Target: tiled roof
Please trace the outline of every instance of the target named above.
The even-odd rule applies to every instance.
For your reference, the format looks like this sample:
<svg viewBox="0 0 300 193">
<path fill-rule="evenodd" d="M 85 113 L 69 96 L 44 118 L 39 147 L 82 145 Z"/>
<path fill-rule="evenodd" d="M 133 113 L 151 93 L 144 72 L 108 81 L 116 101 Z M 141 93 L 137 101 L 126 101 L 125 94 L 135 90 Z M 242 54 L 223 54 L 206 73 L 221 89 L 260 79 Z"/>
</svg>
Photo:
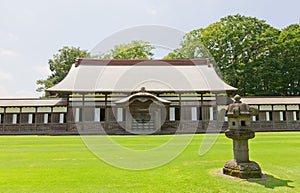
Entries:
<svg viewBox="0 0 300 193">
<path fill-rule="evenodd" d="M 141 87 L 145 87 L 148 92 L 220 92 L 233 91 L 237 89 L 223 82 L 207 59 L 195 60 L 107 60 L 85 59 L 79 59 L 71 68 L 67 76 L 61 82 L 46 90 L 55 93 L 68 93 L 87 92 L 91 93 L 96 92 L 137 92 Z"/>
</svg>

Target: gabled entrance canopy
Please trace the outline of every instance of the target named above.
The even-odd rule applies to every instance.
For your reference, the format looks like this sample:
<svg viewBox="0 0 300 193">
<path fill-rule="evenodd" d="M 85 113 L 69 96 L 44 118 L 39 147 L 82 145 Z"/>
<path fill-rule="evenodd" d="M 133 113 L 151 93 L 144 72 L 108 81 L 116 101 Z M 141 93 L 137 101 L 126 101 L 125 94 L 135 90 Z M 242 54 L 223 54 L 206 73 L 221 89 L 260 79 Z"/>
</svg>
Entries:
<svg viewBox="0 0 300 193">
<path fill-rule="evenodd" d="M 146 91 L 145 87 L 142 87 L 140 92 L 133 94 L 127 97 L 120 100 L 114 102 L 115 104 L 120 105 L 128 105 L 134 101 L 134 100 L 138 100 L 142 102 L 146 102 L 147 100 L 151 100 L 156 101 L 163 104 L 169 104 L 172 102 L 167 100 L 166 100 L 162 98 L 156 96 L 150 93 L 146 92 Z"/>
</svg>

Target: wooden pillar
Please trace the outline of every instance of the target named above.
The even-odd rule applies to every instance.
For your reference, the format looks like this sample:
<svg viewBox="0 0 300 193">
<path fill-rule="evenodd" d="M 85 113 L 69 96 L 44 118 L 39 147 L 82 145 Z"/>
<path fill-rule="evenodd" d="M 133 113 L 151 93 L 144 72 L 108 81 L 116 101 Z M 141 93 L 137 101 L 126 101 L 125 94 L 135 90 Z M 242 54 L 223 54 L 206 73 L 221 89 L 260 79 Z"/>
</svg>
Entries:
<svg viewBox="0 0 300 193">
<path fill-rule="evenodd" d="M 67 95 L 67 111 L 65 115 L 65 117 L 66 123 L 65 121 L 66 127 L 66 131 L 69 131 L 70 125 L 69 127 L 69 123 L 70 121 L 69 122 L 70 117 L 69 119 L 70 114 L 69 116 L 70 111 L 69 104 L 69 99 L 70 95 Z"/>
<path fill-rule="evenodd" d="M 52 132 L 53 128 L 53 107 L 50 107 L 51 111 L 50 112 L 50 129 Z M 49 119 L 48 122 L 49 124 Z"/>
<path fill-rule="evenodd" d="M 3 130 L 2 128 L 4 134 L 5 131 L 6 121 L 6 107 L 4 107 L 3 120 Z"/>
<path fill-rule="evenodd" d="M 288 123 L 287 110 L 287 105 L 283 105 L 285 106 L 285 109 L 283 113 L 283 119 L 285 117 L 286 127 L 287 130 L 289 126 Z M 284 115 L 285 115 L 285 116 L 284 116 Z"/>
<path fill-rule="evenodd" d="M 181 99 L 182 101 L 181 94 L 180 92 L 179 95 L 179 115 L 180 119 L 179 124 L 179 129 L 182 130 L 182 103 Z"/>
<path fill-rule="evenodd" d="M 204 123 L 203 116 L 204 118 L 203 113 L 203 103 L 204 105 L 203 100 L 203 93 L 201 93 L 201 103 L 200 101 L 201 106 L 200 104 L 201 108 L 199 109 L 201 109 L 201 113 L 202 117 L 201 122 L 201 129 L 205 130 L 204 129 L 204 126 L 205 128 Z"/>
<path fill-rule="evenodd" d="M 104 130 L 107 131 L 108 127 L 108 123 L 109 125 L 108 120 L 108 115 L 107 100 L 108 96 L 107 95 L 109 94 L 105 93 L 105 115 L 104 126 Z"/>
<path fill-rule="evenodd" d="M 299 122 L 300 125 L 300 104 L 298 105 L 298 113 L 296 112 L 296 121 Z M 297 117 L 297 114 L 298 114 L 298 117 Z M 298 119 L 297 119 L 298 118 Z M 298 123 L 297 124 L 298 124 Z"/>
<path fill-rule="evenodd" d="M 275 129 L 276 127 L 274 121 L 274 112 L 273 114 L 274 110 L 274 106 L 272 103 L 271 108 L 271 112 L 269 112 L 269 116 L 270 120 L 271 118 L 273 119 L 268 121 L 270 121 L 272 125 L 272 129 Z"/>
<path fill-rule="evenodd" d="M 130 113 L 129 105 L 130 104 L 126 105 L 123 107 L 125 110 L 125 127 L 124 129 L 129 132 L 131 131 L 132 125 L 132 117 Z"/>
<path fill-rule="evenodd" d="M 39 107 L 35 107 L 34 120 L 34 127 L 35 131 L 34 131 L 36 135 L 37 131 L 37 120 L 38 122 L 37 115 L 37 108 Z"/>
<path fill-rule="evenodd" d="M 258 115 L 258 120 L 255 120 L 259 122 L 259 129 L 261 129 L 262 125 L 261 127 L 262 124 L 261 123 L 260 110 L 260 106 L 258 103 L 258 113 L 257 117 Z"/>
<path fill-rule="evenodd" d="M 161 109 L 158 109 L 158 110 L 154 112 L 154 116 L 155 122 L 156 126 L 155 124 L 155 129 L 160 132 L 161 130 L 162 125 L 161 127 L 161 120 L 162 122 L 161 117 Z"/>
<path fill-rule="evenodd" d="M 19 134 L 21 131 L 22 123 L 21 125 L 22 119 L 21 120 L 22 116 L 21 118 L 22 112 L 22 108 L 24 107 L 20 107 L 19 110 L 19 114 L 17 114 L 17 118 L 19 129 Z"/>
<path fill-rule="evenodd" d="M 213 114 L 214 120 L 218 120 L 218 108 L 217 99 L 217 95 L 215 92 L 215 106 L 213 106 Z"/>
<path fill-rule="evenodd" d="M 85 105 L 85 94 L 82 94 L 82 107 L 86 106 Z"/>
<path fill-rule="evenodd" d="M 78 114 L 81 114 L 81 120 L 78 121 L 80 122 L 81 121 L 80 125 L 82 125 L 81 129 L 84 130 L 85 130 L 85 123 L 84 125 L 85 119 L 85 95 L 83 92 L 82 97 L 82 101 L 81 112 Z M 80 118 L 80 115 L 79 116 Z"/>
</svg>

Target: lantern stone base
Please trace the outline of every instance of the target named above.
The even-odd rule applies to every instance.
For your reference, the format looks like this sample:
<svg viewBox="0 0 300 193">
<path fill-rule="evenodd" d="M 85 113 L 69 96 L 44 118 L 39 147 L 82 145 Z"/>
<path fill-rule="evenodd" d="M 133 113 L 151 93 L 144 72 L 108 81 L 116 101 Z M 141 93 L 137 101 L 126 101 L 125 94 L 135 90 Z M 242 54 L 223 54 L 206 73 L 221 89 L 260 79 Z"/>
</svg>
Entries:
<svg viewBox="0 0 300 193">
<path fill-rule="evenodd" d="M 260 167 L 256 162 L 252 161 L 251 161 L 247 163 L 239 163 L 234 160 L 231 160 L 226 163 L 223 168 L 223 174 L 229 175 L 231 176 L 238 177 L 243 179 L 256 178 L 261 178 L 262 176 L 262 172 Z"/>
</svg>

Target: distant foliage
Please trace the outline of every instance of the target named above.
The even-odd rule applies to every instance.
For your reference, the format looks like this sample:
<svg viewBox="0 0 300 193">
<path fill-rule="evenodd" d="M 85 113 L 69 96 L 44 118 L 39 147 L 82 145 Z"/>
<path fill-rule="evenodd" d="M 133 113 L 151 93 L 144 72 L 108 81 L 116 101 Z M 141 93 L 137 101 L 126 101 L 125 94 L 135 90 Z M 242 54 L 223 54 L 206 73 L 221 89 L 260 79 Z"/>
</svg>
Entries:
<svg viewBox="0 0 300 193">
<path fill-rule="evenodd" d="M 214 59 L 222 74 L 223 79 L 229 84 L 239 89 L 239 94 L 244 95 L 299 95 L 299 85 L 300 75 L 299 71 L 300 67 L 299 56 L 300 37 L 299 24 L 294 24 L 281 31 L 271 26 L 264 21 L 253 17 L 249 17 L 238 15 L 232 15 L 222 18 L 217 22 L 212 24 L 207 27 L 194 30 L 185 35 L 180 47 L 167 55 L 164 59 L 189 59 L 205 57 Z"/>
<path fill-rule="evenodd" d="M 277 55 L 281 64 L 282 64 L 282 81 L 281 79 L 282 85 L 282 92 L 286 95 L 300 95 L 300 23 L 298 24 L 293 24 L 289 26 L 282 30 L 278 39 L 278 43 L 279 55 Z"/>
<path fill-rule="evenodd" d="M 86 50 L 81 50 L 80 48 L 70 47 L 66 46 L 59 50 L 58 49 L 58 53 L 53 55 L 53 58 L 48 60 L 49 67 L 52 73 L 47 79 L 41 80 L 37 80 L 37 84 L 40 86 L 37 90 L 38 92 L 42 92 L 44 93 L 43 97 L 47 97 L 51 95 L 45 91 L 46 89 L 51 87 L 63 80 L 69 71 L 71 67 L 75 62 L 77 58 L 87 58 L 91 57 L 89 52 Z M 151 51 L 155 48 L 148 42 L 139 40 L 135 40 L 127 44 L 123 44 L 117 45 L 107 53 L 101 53 L 97 56 L 93 56 L 94 58 L 109 59 L 152 59 L 154 53 Z M 63 95 L 59 95 L 59 97 L 63 97 Z"/>
<path fill-rule="evenodd" d="M 153 51 L 155 47 L 150 44 L 149 42 L 140 40 L 134 40 L 127 44 L 123 44 L 117 45 L 107 53 L 103 54 L 100 55 L 100 58 L 105 59 L 152 59 L 152 58 L 154 55 Z"/>
<path fill-rule="evenodd" d="M 68 47 L 66 46 L 59 50 L 58 49 L 58 53 L 53 55 L 53 58 L 48 60 L 49 67 L 52 73 L 51 74 L 47 79 L 41 80 L 37 80 L 37 84 L 41 86 L 37 89 L 38 92 L 42 92 L 44 93 L 44 97 L 48 97 L 50 95 L 45 90 L 53 86 L 63 80 L 64 78 L 67 74 L 77 58 L 82 58 L 89 57 L 90 54 L 89 54 L 87 50 L 81 50 L 80 48 L 72 47 Z"/>
</svg>

